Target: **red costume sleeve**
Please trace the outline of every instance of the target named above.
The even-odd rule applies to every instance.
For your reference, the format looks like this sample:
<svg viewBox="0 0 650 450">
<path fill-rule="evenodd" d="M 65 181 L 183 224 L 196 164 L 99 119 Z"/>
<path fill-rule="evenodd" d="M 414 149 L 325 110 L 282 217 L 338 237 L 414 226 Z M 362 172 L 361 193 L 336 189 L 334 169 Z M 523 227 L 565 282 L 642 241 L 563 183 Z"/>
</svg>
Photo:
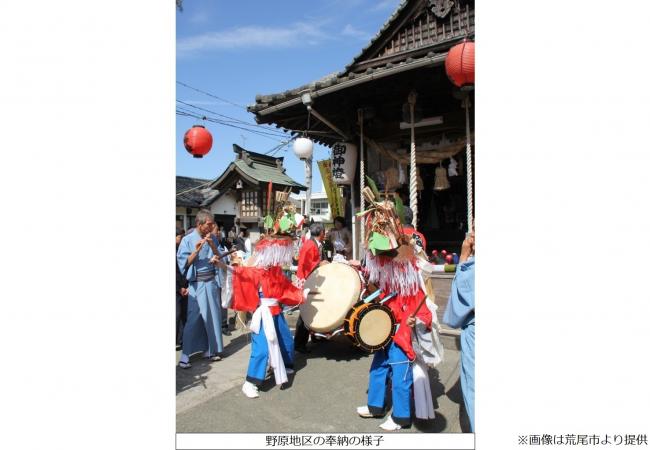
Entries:
<svg viewBox="0 0 650 450">
<path fill-rule="evenodd" d="M 259 304 L 259 293 L 260 273 L 259 269 L 252 267 L 244 267 L 240 266 L 234 268 L 233 279 L 233 298 L 231 308 L 238 311 L 254 312 Z"/>
<path fill-rule="evenodd" d="M 407 319 L 415 310 L 422 299 L 427 295 L 420 289 L 417 295 L 402 299 L 403 303 L 406 307 L 405 312 L 399 317 L 396 316 L 396 319 L 400 324 L 399 328 L 393 339 L 396 345 L 402 349 L 407 355 L 410 360 L 414 360 L 416 356 L 412 346 L 412 334 L 413 329 L 406 324 Z M 422 321 L 430 328 L 432 324 L 432 317 L 431 312 L 427 306 L 424 303 L 416 315 L 416 317 Z"/>
<path fill-rule="evenodd" d="M 262 288 L 265 296 L 277 299 L 279 303 L 290 306 L 294 306 L 300 304 L 303 300 L 303 291 L 299 288 L 293 285 L 290 281 L 284 274 L 281 268 L 276 266 L 268 269 L 262 278 Z"/>
<path fill-rule="evenodd" d="M 305 241 L 300 250 L 297 273 L 297 277 L 301 279 L 306 279 L 309 275 L 320 262 L 320 253 L 317 244 L 310 239 Z"/>
</svg>

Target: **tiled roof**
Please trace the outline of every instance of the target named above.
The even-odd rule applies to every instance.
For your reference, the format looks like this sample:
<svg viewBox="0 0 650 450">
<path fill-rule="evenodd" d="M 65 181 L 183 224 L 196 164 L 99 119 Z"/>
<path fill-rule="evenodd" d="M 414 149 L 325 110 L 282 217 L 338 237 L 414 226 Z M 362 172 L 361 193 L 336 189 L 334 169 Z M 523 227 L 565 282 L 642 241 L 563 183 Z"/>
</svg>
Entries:
<svg viewBox="0 0 650 450">
<path fill-rule="evenodd" d="M 335 72 L 325 76 L 320 79 L 308 84 L 289 90 L 280 93 L 265 95 L 258 94 L 255 99 L 256 103 L 248 106 L 248 111 L 255 112 L 282 101 L 296 97 L 303 92 L 310 90 L 318 89 L 330 86 L 355 78 L 355 74 L 347 73 L 350 69 L 366 51 L 381 35 L 390 25 L 409 2 L 409 0 L 402 0 L 394 12 L 370 41 L 353 59 L 345 68 L 345 70 L 339 72 Z M 388 68 L 392 67 L 392 63 L 377 69 Z M 373 73 L 374 69 L 368 69 L 367 73 Z"/>
<path fill-rule="evenodd" d="M 293 89 L 278 93 L 264 95 L 260 94 L 256 95 L 255 103 L 247 107 L 249 112 L 255 113 L 275 105 L 297 98 L 303 93 L 309 91 L 314 91 L 332 86 L 368 75 L 380 74 L 395 67 L 434 56 L 447 54 L 447 47 L 460 40 L 465 36 L 455 36 L 436 43 L 425 56 L 420 53 L 415 57 L 408 50 L 394 56 L 399 57 L 383 64 L 379 62 L 374 66 L 360 72 L 352 72 L 351 70 L 354 66 L 368 57 L 366 53 L 372 46 L 392 25 L 412 0 L 402 0 L 393 13 L 370 41 L 353 59 L 342 71 L 333 73 L 311 83 Z M 415 50 L 426 51 L 426 47 Z"/>
<path fill-rule="evenodd" d="M 306 189 L 306 187 L 292 179 L 278 168 L 253 162 L 251 167 L 242 160 L 236 160 L 234 163 L 237 167 L 240 170 L 250 177 L 262 182 L 270 182 L 281 185 L 294 186 Z"/>
<path fill-rule="evenodd" d="M 399 15 L 404 8 L 409 2 L 409 0 L 402 0 L 393 13 L 383 25 L 379 31 L 373 36 L 368 44 L 362 48 L 362 50 L 353 58 L 352 62 L 346 65 L 344 73 L 348 72 L 352 66 L 358 62 L 358 61 L 364 54 L 375 42 L 382 34 L 392 23 Z"/>
<path fill-rule="evenodd" d="M 206 191 L 211 180 L 186 177 L 182 176 L 176 176 L 176 205 L 180 206 L 197 208 L 201 207 L 204 201 L 208 197 L 212 197 L 216 192 L 212 190 Z M 205 187 L 198 187 L 203 185 Z"/>
<path fill-rule="evenodd" d="M 426 55 L 416 58 L 406 55 L 404 56 L 404 60 L 396 63 L 390 62 L 378 67 L 369 68 L 363 73 L 352 73 L 321 79 L 310 84 L 276 94 L 262 95 L 256 95 L 256 104 L 247 106 L 248 111 L 254 113 L 267 108 L 298 97 L 304 92 L 310 90 L 317 90 L 339 84 L 366 76 L 376 76 L 390 69 L 401 66 L 432 58 L 439 55 L 444 55 L 445 53 L 428 52 Z"/>
<path fill-rule="evenodd" d="M 221 176 L 211 183 L 211 187 L 221 189 L 221 184 L 227 177 L 231 173 L 235 171 L 241 176 L 254 184 L 270 182 L 277 185 L 291 186 L 302 190 L 306 190 L 305 186 L 297 182 L 287 175 L 283 166 L 283 158 L 276 158 L 266 155 L 249 151 L 242 148 L 237 145 L 233 145 L 234 151 L 239 155 L 237 159 L 231 163 Z"/>
</svg>

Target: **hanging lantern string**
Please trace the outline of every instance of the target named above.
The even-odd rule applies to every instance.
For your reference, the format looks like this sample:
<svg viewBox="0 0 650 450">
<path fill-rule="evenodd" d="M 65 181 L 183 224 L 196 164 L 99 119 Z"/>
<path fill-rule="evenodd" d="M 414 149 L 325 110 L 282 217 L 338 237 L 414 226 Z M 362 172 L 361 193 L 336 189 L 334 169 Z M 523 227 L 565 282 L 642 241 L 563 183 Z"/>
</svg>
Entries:
<svg viewBox="0 0 650 450">
<path fill-rule="evenodd" d="M 275 147 L 268 151 L 262 154 L 274 156 L 276 154 L 284 147 L 291 143 L 294 139 L 291 139 L 291 140 L 281 143 Z"/>
<path fill-rule="evenodd" d="M 308 108 L 307 126 L 307 128 L 304 134 L 306 138 L 307 137 L 309 136 L 310 124 L 311 112 L 311 108 Z"/>
</svg>

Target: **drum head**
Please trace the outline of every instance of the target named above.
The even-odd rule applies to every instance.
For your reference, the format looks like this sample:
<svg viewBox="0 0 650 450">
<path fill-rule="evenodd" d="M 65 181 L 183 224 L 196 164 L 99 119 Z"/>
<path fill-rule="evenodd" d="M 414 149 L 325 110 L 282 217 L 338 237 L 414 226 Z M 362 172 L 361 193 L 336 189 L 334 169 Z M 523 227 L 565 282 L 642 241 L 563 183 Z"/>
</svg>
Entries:
<svg viewBox="0 0 650 450">
<path fill-rule="evenodd" d="M 361 291 L 361 280 L 357 270 L 344 263 L 331 263 L 317 268 L 305 281 L 304 288 L 317 289 L 320 293 L 309 295 L 305 303 L 300 305 L 300 313 L 305 324 L 310 330 L 317 332 L 327 332 L 332 331 L 341 326 L 348 312 L 358 302 Z"/>
<path fill-rule="evenodd" d="M 358 324 L 356 332 L 356 336 L 357 344 L 365 350 L 372 352 L 385 347 L 390 341 L 395 331 L 396 325 L 390 309 L 382 305 L 374 304 L 359 314 Z"/>
</svg>

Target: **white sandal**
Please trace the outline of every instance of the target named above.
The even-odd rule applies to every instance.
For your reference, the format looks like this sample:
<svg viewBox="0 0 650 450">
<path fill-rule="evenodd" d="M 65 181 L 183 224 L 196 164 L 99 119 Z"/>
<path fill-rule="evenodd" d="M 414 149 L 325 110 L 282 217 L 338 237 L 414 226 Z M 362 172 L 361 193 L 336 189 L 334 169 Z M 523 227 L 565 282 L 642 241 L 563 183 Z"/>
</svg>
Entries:
<svg viewBox="0 0 650 450">
<path fill-rule="evenodd" d="M 366 418 L 370 418 L 377 417 L 371 413 L 367 405 L 357 407 L 357 412 L 360 417 Z"/>
<path fill-rule="evenodd" d="M 255 398 L 259 397 L 258 387 L 252 383 L 246 381 L 242 387 L 242 391 L 246 397 L 251 398 Z"/>
<path fill-rule="evenodd" d="M 393 415 L 389 415 L 388 419 L 383 423 L 379 427 L 387 431 L 395 431 L 401 429 L 401 426 L 393 421 L 392 416 Z"/>
</svg>

